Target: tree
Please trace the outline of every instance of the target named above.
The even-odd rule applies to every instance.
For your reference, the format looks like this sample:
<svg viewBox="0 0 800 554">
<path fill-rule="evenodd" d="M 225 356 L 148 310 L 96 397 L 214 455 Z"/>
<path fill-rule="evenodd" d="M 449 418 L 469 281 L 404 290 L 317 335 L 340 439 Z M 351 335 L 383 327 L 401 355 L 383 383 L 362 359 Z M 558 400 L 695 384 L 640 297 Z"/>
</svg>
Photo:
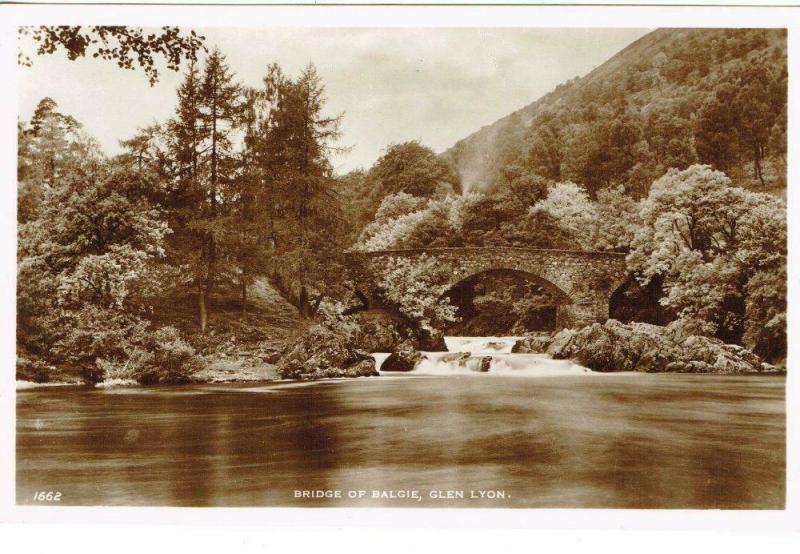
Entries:
<svg viewBox="0 0 800 554">
<path fill-rule="evenodd" d="M 378 293 L 383 301 L 396 309 L 429 336 L 437 335 L 447 324 L 457 321 L 456 309 L 444 295 L 448 288 L 448 273 L 432 259 L 423 254 L 419 259 L 390 258 L 378 279 Z"/>
<path fill-rule="evenodd" d="M 761 163 L 765 157 L 772 129 L 786 104 L 786 83 L 779 80 L 763 60 L 752 60 L 742 66 L 736 77 L 736 96 L 732 108 L 739 117 L 737 129 L 741 142 L 750 149 L 753 165 L 754 177 L 760 181 L 762 187 L 766 186 Z"/>
<path fill-rule="evenodd" d="M 595 204 L 596 217 L 594 226 L 589 225 L 592 232 L 591 244 L 593 249 L 623 252 L 629 251 L 634 235 L 639 225 L 638 216 L 639 205 L 626 193 L 623 186 L 613 188 L 602 189 L 597 192 L 597 200 Z"/>
<path fill-rule="evenodd" d="M 641 127 L 638 119 L 625 102 L 619 102 L 612 106 L 611 111 L 603 120 L 594 126 L 593 133 L 595 146 L 591 151 L 581 180 L 590 192 L 609 185 L 613 182 L 619 182 L 624 180 L 628 171 L 636 164 L 636 150 L 635 145 L 641 141 Z"/>
<path fill-rule="evenodd" d="M 593 249 L 594 244 L 592 235 L 597 221 L 597 212 L 585 189 L 571 182 L 556 183 L 549 191 L 547 197 L 530 208 L 530 214 L 534 218 L 541 214 L 546 214 L 556 220 L 559 226 L 583 249 Z"/>
<path fill-rule="evenodd" d="M 698 114 L 695 132 L 695 141 L 698 159 L 702 163 L 709 164 L 715 168 L 724 171 L 731 167 L 738 157 L 738 126 L 737 115 L 734 108 L 734 101 L 736 94 L 735 87 L 729 83 L 723 83 L 714 90 L 705 101 Z"/>
<path fill-rule="evenodd" d="M 324 86 L 314 66 L 309 64 L 296 80 L 288 79 L 277 65 L 272 65 L 265 79 L 265 97 L 270 106 L 267 129 L 260 145 L 258 158 L 263 175 L 269 175 L 274 193 L 274 212 L 281 215 L 274 223 L 275 254 L 280 260 L 270 270 L 270 281 L 283 297 L 296 307 L 302 318 L 314 317 L 322 301 L 324 289 L 339 286 L 331 277 L 343 273 L 337 267 L 347 230 L 341 219 L 339 202 L 335 191 L 336 183 L 329 158 L 336 149 L 333 143 L 339 136 L 340 116 L 329 117 L 323 114 L 325 101 Z"/>
<path fill-rule="evenodd" d="M 147 326 L 148 300 L 160 286 L 154 262 L 164 255 L 163 240 L 169 231 L 159 212 L 142 200 L 131 200 L 121 193 L 117 175 L 103 159 L 95 159 L 92 172 L 63 173 L 56 182 L 44 189 L 40 205 L 34 217 L 19 226 L 18 299 L 18 345 L 21 353 L 51 362 L 81 368 L 90 382 L 98 378 L 96 359 L 121 351 L 126 340 L 141 332 Z"/>
<path fill-rule="evenodd" d="M 553 181 L 559 181 L 561 177 L 561 166 L 564 154 L 564 142 L 559 131 L 560 127 L 559 122 L 554 114 L 550 112 L 544 112 L 532 127 L 528 139 L 527 164 L 536 174 Z"/>
<path fill-rule="evenodd" d="M 56 185 L 61 179 L 71 179 L 90 173 L 95 170 L 101 159 L 97 143 L 83 131 L 82 127 L 73 117 L 59 113 L 57 103 L 49 98 L 44 98 L 39 103 L 29 124 L 18 123 L 18 221 L 22 223 L 35 218 L 37 209 L 45 190 Z"/>
<path fill-rule="evenodd" d="M 137 66 L 142 67 L 152 87 L 158 80 L 157 59 L 162 58 L 169 70 L 178 71 L 183 60 L 196 61 L 198 52 L 204 49 L 204 37 L 191 30 L 189 35 L 183 35 L 178 27 L 165 26 L 156 32 L 147 32 L 144 28 L 123 26 L 40 26 L 36 27 L 20 27 L 18 33 L 21 38 L 29 37 L 36 47 L 36 55 L 49 55 L 63 49 L 70 61 L 90 55 L 94 58 L 115 61 L 120 68 L 133 69 Z M 18 58 L 18 64 L 30 66 L 32 62 L 30 55 L 20 51 Z"/>
<path fill-rule="evenodd" d="M 654 106 L 653 110 L 646 115 L 646 125 L 643 126 L 644 136 L 656 163 L 660 169 L 662 175 L 669 168 L 684 169 L 696 161 L 696 155 L 693 148 L 694 140 L 691 122 L 680 114 L 681 106 L 670 103 L 664 102 Z"/>
<path fill-rule="evenodd" d="M 220 252 L 220 236 L 226 232 L 225 218 L 231 197 L 231 187 L 238 170 L 237 154 L 234 149 L 234 137 L 242 115 L 241 90 L 227 66 L 223 55 L 217 49 L 211 53 L 202 72 L 192 63 L 187 70 L 184 80 L 178 91 L 178 105 L 175 116 L 168 124 L 172 172 L 174 179 L 166 201 L 172 215 L 172 225 L 176 232 L 172 243 L 183 262 L 191 268 L 190 284 L 197 292 L 200 332 L 206 332 L 208 325 L 209 300 L 225 260 L 224 253 Z"/>
<path fill-rule="evenodd" d="M 199 117 L 201 128 L 206 134 L 201 150 L 200 162 L 204 170 L 204 196 L 192 227 L 203 235 L 203 247 L 200 253 L 201 274 L 198 280 L 198 296 L 201 332 L 205 332 L 207 327 L 208 299 L 216 283 L 221 255 L 219 251 L 219 236 L 225 232 L 223 216 L 227 208 L 226 203 L 229 199 L 228 192 L 237 170 L 237 160 L 233 148 L 233 137 L 242 113 L 241 88 L 235 81 L 220 51 L 216 48 L 206 61 L 200 90 Z"/>
<path fill-rule="evenodd" d="M 257 276 L 268 272 L 274 244 L 272 225 L 275 217 L 274 196 L 269 180 L 262 172 L 257 162 L 259 141 L 265 128 L 264 98 L 262 92 L 254 89 L 246 89 L 241 114 L 243 138 L 243 147 L 235 163 L 237 170 L 228 184 L 228 210 L 220 226 L 220 239 L 227 257 L 236 268 L 240 289 L 242 319 L 247 320 L 248 298 L 248 288 Z"/>
<path fill-rule="evenodd" d="M 463 218 L 466 207 L 476 199 L 475 195 L 458 196 L 450 195 L 440 199 L 427 200 L 401 192 L 384 198 L 373 222 L 366 226 L 357 245 L 358 250 L 367 251 L 444 246 L 451 246 L 462 230 Z"/>
<path fill-rule="evenodd" d="M 455 192 L 461 192 L 460 182 L 458 176 L 450 165 L 435 155 L 432 150 L 416 141 L 390 145 L 370 170 L 368 176 L 374 189 L 373 196 L 377 205 L 383 197 L 401 192 L 420 197 L 429 198 Z"/>
<path fill-rule="evenodd" d="M 653 184 L 650 194 L 641 204 L 639 213 L 642 223 L 633 240 L 627 263 L 643 286 L 655 279 L 663 279 L 665 294 L 660 303 L 675 311 L 681 324 L 690 332 L 715 335 L 728 342 L 741 343 L 744 335 L 749 344 L 757 344 L 757 326 L 780 320 L 784 294 L 775 277 L 785 265 L 785 208 L 779 199 L 763 193 L 755 193 L 733 186 L 726 175 L 707 166 L 696 165 L 682 171 L 672 170 Z M 752 301 L 770 287 L 777 301 L 763 304 L 765 310 L 761 314 Z"/>
</svg>

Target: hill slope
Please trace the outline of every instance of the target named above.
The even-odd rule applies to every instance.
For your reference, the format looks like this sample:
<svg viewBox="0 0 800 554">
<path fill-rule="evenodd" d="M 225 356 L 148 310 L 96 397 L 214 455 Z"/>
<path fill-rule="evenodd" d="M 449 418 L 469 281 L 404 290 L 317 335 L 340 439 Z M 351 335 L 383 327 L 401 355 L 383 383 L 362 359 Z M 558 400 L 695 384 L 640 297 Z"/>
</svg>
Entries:
<svg viewBox="0 0 800 554">
<path fill-rule="evenodd" d="M 442 155 L 455 165 L 467 190 L 493 187 L 526 175 L 537 175 L 554 180 L 571 180 L 585 185 L 590 191 L 613 184 L 623 184 L 636 196 L 645 193 L 650 182 L 670 167 L 685 167 L 693 163 L 709 163 L 728 172 L 737 184 L 758 188 L 782 188 L 785 184 L 786 32 L 780 29 L 659 29 L 637 40 L 585 76 L 563 84 L 540 99 L 461 140 Z"/>
</svg>

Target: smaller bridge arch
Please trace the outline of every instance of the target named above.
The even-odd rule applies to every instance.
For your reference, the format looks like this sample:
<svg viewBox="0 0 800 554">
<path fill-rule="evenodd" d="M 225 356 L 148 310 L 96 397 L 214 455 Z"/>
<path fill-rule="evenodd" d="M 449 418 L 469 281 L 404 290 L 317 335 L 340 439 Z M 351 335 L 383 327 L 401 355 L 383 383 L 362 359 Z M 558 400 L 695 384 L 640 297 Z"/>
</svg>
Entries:
<svg viewBox="0 0 800 554">
<path fill-rule="evenodd" d="M 530 275 L 549 284 L 569 300 L 558 306 L 556 328 L 579 327 L 595 322 L 603 322 L 608 319 L 610 298 L 613 292 L 624 283 L 626 275 L 625 256 L 618 253 L 572 250 L 552 250 L 511 247 L 459 247 L 392 250 L 350 253 L 355 279 L 362 294 L 368 298 L 374 297 L 375 278 L 391 259 L 402 258 L 413 260 L 425 257 L 433 260 L 450 274 L 448 289 L 471 277 L 488 271 L 507 270 Z"/>
</svg>

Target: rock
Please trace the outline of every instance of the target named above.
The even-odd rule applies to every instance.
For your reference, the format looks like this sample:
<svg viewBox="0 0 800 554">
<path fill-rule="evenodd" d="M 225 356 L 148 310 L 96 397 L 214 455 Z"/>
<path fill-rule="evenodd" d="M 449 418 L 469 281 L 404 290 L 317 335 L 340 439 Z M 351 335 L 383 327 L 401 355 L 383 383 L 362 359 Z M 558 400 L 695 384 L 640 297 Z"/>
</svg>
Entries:
<svg viewBox="0 0 800 554">
<path fill-rule="evenodd" d="M 563 329 L 554 335 L 547 347 L 546 353 L 557 359 L 568 357 L 569 345 L 577 332 L 571 329 Z"/>
<path fill-rule="evenodd" d="M 392 352 L 402 340 L 398 332 L 396 323 L 385 313 L 378 311 L 372 312 L 364 312 L 355 316 L 359 329 L 357 340 L 360 348 L 370 352 Z"/>
<path fill-rule="evenodd" d="M 369 359 L 365 359 L 346 369 L 347 376 L 350 377 L 378 376 L 374 358 Z"/>
<path fill-rule="evenodd" d="M 398 372 L 405 372 L 412 371 L 423 357 L 413 346 L 410 341 L 405 341 L 397 347 L 383 363 L 381 367 L 381 371 Z"/>
<path fill-rule="evenodd" d="M 718 339 L 676 332 L 674 328 L 634 322 L 627 325 L 613 319 L 603 324 L 596 323 L 577 330 L 563 330 L 548 339 L 524 339 L 515 346 L 515 351 L 524 352 L 544 351 L 556 359 L 571 359 L 596 371 L 690 372 L 695 373 L 745 373 L 763 371 L 761 360 L 754 354 L 741 346 L 726 344 Z"/>
<path fill-rule="evenodd" d="M 774 373 L 781 373 L 785 372 L 785 368 L 782 368 L 772 364 L 766 362 L 762 362 L 761 367 L 761 372 Z"/>
<path fill-rule="evenodd" d="M 454 363 L 460 367 L 468 369 L 475 372 L 488 372 L 491 366 L 492 356 L 475 356 L 468 352 L 455 352 L 451 353 L 447 353 L 438 359 L 442 363 Z"/>
<path fill-rule="evenodd" d="M 472 356 L 469 352 L 451 352 L 453 353 L 448 353 L 441 356 L 440 361 L 444 363 L 452 363 L 454 362 L 459 363 L 463 363 Z"/>
<path fill-rule="evenodd" d="M 416 348 L 421 351 L 434 352 L 438 352 L 447 351 L 447 347 L 443 335 L 439 334 L 433 335 L 426 335 L 423 337 L 416 338 L 415 344 Z"/>
<path fill-rule="evenodd" d="M 281 358 L 278 364 L 278 370 L 281 377 L 292 379 L 315 379 L 337 377 L 354 377 L 370 375 L 378 375 L 373 357 L 366 351 L 356 348 L 350 336 L 323 324 L 319 324 L 311 327 L 293 344 Z"/>
<path fill-rule="evenodd" d="M 546 351 L 551 339 L 548 335 L 535 335 L 533 336 L 523 338 L 516 341 L 511 350 L 512 353 L 542 353 Z"/>
</svg>

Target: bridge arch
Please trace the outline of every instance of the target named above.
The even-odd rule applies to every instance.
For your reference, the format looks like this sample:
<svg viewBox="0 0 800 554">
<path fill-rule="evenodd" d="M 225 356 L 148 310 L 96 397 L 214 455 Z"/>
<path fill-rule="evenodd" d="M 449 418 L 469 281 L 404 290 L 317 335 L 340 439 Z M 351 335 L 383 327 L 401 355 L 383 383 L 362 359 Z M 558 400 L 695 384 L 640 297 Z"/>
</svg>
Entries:
<svg viewBox="0 0 800 554">
<path fill-rule="evenodd" d="M 500 329 L 506 327 L 512 320 L 527 325 L 532 325 L 531 330 L 551 330 L 559 327 L 559 314 L 573 302 L 568 294 L 549 281 L 534 273 L 506 268 L 494 268 L 472 274 L 453 284 L 441 294 L 440 298 L 448 298 L 451 304 L 456 306 L 460 320 L 451 327 L 459 330 L 452 334 L 469 334 L 474 325 L 485 326 L 487 321 L 494 321 L 494 326 Z M 492 308 L 481 307 L 476 301 L 487 292 L 494 295 L 495 300 L 501 303 L 509 303 L 506 307 L 508 311 L 492 312 Z M 525 296 L 529 296 L 531 302 L 525 309 L 526 316 L 519 312 L 509 320 L 505 318 L 515 310 L 510 304 L 514 304 Z M 508 334 L 514 331 L 507 329 L 499 332 Z M 512 291 L 513 298 L 505 295 Z"/>
<path fill-rule="evenodd" d="M 561 304 L 558 314 L 558 327 L 580 327 L 596 321 L 605 321 L 608 317 L 610 296 L 624 281 L 626 276 L 625 259 L 623 254 L 604 252 L 565 250 L 550 250 L 509 247 L 462 247 L 458 248 L 433 248 L 350 253 L 353 263 L 354 277 L 366 296 L 370 296 L 370 288 L 374 288 L 375 277 L 390 260 L 398 258 L 413 259 L 429 258 L 445 269 L 449 276 L 448 289 L 475 275 L 490 271 L 505 270 L 527 274 L 548 284 L 560 293 L 559 298 L 570 300 Z"/>
</svg>

